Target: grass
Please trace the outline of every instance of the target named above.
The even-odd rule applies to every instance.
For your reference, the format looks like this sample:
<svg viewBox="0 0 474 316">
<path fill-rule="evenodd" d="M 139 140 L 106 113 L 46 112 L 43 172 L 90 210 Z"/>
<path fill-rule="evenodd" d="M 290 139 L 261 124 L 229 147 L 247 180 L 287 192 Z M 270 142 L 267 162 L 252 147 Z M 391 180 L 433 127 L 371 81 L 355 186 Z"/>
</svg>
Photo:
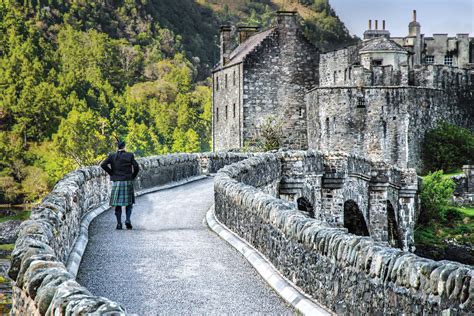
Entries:
<svg viewBox="0 0 474 316">
<path fill-rule="evenodd" d="M 451 219 L 443 221 L 431 221 L 428 225 L 421 227 L 417 227 L 415 231 L 415 240 L 417 244 L 434 245 L 445 248 L 447 239 L 453 239 L 462 244 L 474 244 L 474 208 L 470 207 L 451 207 L 457 214 Z"/>
<path fill-rule="evenodd" d="M 14 215 L 8 216 L 0 217 L 0 223 L 5 222 L 11 220 L 18 220 L 22 221 L 26 220 L 30 217 L 31 211 L 23 211 Z"/>
<path fill-rule="evenodd" d="M 0 250 L 12 251 L 14 248 L 14 244 L 0 244 Z"/>
</svg>

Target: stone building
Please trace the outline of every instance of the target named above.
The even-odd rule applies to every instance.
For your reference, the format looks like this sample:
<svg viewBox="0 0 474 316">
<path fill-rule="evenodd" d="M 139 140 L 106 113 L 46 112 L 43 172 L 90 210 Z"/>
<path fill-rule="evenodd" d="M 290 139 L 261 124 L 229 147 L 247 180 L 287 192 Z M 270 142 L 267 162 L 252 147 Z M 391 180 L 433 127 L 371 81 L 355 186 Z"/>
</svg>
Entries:
<svg viewBox="0 0 474 316">
<path fill-rule="evenodd" d="M 404 168 L 421 168 L 421 148 L 425 133 L 443 120 L 474 130 L 474 70 L 472 45 L 474 41 L 467 35 L 459 35 L 454 39 L 446 38 L 446 44 L 436 37 L 434 42 L 420 33 L 422 27 L 416 20 L 416 12 L 409 26 L 409 35 L 403 38 L 392 38 L 383 21 L 381 30 L 376 20 L 374 30 L 370 21 L 363 41 L 355 45 L 331 52 L 321 53 L 303 38 L 294 13 L 283 12 L 278 15 L 278 22 L 276 27 L 250 37 L 231 52 L 223 51 L 221 62 L 214 72 L 214 151 L 240 147 L 257 136 L 259 122 L 267 115 L 284 117 L 286 137 L 283 147 L 329 151 L 340 150 L 378 160 L 382 160 Z M 222 47 L 227 48 L 226 39 L 230 38 L 228 29 L 224 28 L 221 37 L 223 41 Z M 234 77 L 237 72 L 238 85 L 229 87 L 228 80 Z"/>
<path fill-rule="evenodd" d="M 307 135 L 306 112 L 304 99 L 306 91 L 318 84 L 319 51 L 304 36 L 299 26 L 295 12 L 278 11 L 276 26 L 258 34 L 256 28 L 242 27 L 238 28 L 239 45 L 234 48 L 232 44 L 232 29 L 228 26 L 221 27 L 221 59 L 213 74 L 213 150 L 222 150 L 241 147 L 252 142 L 258 137 L 257 128 L 264 119 L 271 115 L 284 119 L 285 138 L 284 145 L 290 148 L 302 149 L 308 147 Z"/>
</svg>

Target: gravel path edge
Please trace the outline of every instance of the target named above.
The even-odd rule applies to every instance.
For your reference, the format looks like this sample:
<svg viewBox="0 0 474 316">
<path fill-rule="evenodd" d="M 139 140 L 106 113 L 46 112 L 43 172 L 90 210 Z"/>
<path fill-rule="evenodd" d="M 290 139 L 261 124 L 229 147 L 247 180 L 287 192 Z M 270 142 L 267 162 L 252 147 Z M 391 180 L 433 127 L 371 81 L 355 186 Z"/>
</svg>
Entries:
<svg viewBox="0 0 474 316">
<path fill-rule="evenodd" d="M 206 221 L 209 228 L 244 256 L 247 260 L 270 286 L 289 304 L 304 315 L 335 315 L 325 307 L 313 300 L 299 288 L 286 278 L 257 250 L 245 240 L 233 232 L 216 218 L 213 204 L 206 214 Z"/>
</svg>

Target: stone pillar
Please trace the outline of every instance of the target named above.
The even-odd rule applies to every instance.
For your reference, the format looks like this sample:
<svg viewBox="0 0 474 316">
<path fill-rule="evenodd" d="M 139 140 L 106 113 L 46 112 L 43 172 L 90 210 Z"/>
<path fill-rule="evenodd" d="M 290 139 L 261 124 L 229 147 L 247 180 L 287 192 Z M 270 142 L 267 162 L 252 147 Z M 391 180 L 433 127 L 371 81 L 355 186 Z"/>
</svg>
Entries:
<svg viewBox="0 0 474 316">
<path fill-rule="evenodd" d="M 371 181 L 369 185 L 369 210 L 368 227 L 370 235 L 374 240 L 388 242 L 387 215 L 387 211 L 388 189 L 389 183 L 378 177 L 372 177 Z"/>
<path fill-rule="evenodd" d="M 346 173 L 336 172 L 325 172 L 322 178 L 321 201 L 321 208 L 318 215 L 315 211 L 315 218 L 319 219 L 332 225 L 342 227 L 344 224 L 344 202 L 343 188 L 346 177 Z"/>
<path fill-rule="evenodd" d="M 465 174 L 466 178 L 466 185 L 467 193 L 472 194 L 470 193 L 474 194 L 474 165 L 464 165 L 462 169 Z"/>
<path fill-rule="evenodd" d="M 406 169 L 402 171 L 401 180 L 402 186 L 399 191 L 399 201 L 398 221 L 400 237 L 403 250 L 412 252 L 415 250 L 414 243 L 414 229 L 419 213 L 419 198 L 418 194 L 419 190 L 419 186 L 418 177 L 414 169 Z"/>
</svg>

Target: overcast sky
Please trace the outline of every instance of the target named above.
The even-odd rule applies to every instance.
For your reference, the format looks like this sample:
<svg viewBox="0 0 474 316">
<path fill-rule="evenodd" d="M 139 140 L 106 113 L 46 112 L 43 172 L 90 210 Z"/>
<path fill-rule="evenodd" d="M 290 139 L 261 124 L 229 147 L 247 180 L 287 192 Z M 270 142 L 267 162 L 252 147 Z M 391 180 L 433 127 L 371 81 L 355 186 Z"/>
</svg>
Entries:
<svg viewBox="0 0 474 316">
<path fill-rule="evenodd" d="M 393 37 L 406 36 L 408 32 L 408 24 L 412 19 L 412 10 L 417 10 L 417 20 L 421 25 L 421 33 L 430 36 L 435 33 L 447 33 L 452 36 L 458 33 L 470 33 L 470 36 L 474 37 L 474 0 L 329 0 L 331 5 L 349 30 L 350 33 L 362 37 L 363 32 L 368 29 L 368 19 L 379 20 L 379 28 L 381 28 L 381 20 L 386 20 L 386 29 L 388 29 Z M 374 21 L 372 25 L 374 28 Z"/>
</svg>

